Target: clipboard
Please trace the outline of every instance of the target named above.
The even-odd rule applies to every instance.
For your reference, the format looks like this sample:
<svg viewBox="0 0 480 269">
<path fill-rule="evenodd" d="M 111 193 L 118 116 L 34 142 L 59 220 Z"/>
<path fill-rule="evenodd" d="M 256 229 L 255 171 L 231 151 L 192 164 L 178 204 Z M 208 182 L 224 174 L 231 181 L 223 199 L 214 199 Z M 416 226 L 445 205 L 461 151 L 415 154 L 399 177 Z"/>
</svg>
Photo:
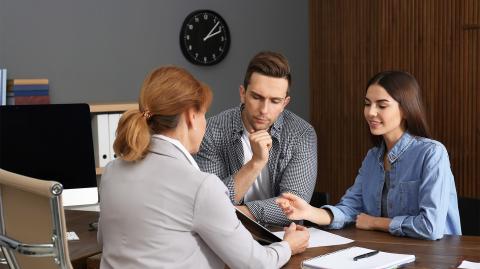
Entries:
<svg viewBox="0 0 480 269">
<path fill-rule="evenodd" d="M 261 225 L 257 222 L 251 219 L 236 208 L 235 207 L 237 217 L 246 228 L 252 235 L 256 241 L 263 245 L 268 245 L 276 242 L 280 242 L 283 240 L 277 236 L 270 231 L 268 229 Z"/>
</svg>

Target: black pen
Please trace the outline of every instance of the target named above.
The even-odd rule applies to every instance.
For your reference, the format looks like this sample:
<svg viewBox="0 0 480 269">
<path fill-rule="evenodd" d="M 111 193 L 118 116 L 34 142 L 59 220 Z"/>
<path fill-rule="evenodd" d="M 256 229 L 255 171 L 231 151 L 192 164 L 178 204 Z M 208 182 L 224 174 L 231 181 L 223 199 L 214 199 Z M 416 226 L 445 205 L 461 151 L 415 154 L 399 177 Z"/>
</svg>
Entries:
<svg viewBox="0 0 480 269">
<path fill-rule="evenodd" d="M 361 259 L 373 256 L 379 253 L 379 250 L 374 250 L 376 251 L 373 251 L 363 254 L 357 256 L 352 259 L 355 261 L 357 261 Z"/>
</svg>

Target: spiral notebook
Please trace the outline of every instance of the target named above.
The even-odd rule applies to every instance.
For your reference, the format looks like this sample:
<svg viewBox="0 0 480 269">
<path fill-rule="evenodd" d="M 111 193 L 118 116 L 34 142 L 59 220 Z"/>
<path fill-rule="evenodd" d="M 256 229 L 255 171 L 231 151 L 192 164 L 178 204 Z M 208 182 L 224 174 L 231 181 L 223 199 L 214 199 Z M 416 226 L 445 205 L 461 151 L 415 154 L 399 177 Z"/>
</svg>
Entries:
<svg viewBox="0 0 480 269">
<path fill-rule="evenodd" d="M 334 252 L 319 256 L 303 261 L 302 268 L 327 269 L 379 269 L 390 268 L 412 262 L 415 260 L 415 256 L 413 255 L 384 252 L 381 251 L 377 254 L 373 256 L 354 261 L 354 257 L 373 251 L 370 249 L 359 247 L 349 247 L 351 248 L 342 249 Z"/>
</svg>

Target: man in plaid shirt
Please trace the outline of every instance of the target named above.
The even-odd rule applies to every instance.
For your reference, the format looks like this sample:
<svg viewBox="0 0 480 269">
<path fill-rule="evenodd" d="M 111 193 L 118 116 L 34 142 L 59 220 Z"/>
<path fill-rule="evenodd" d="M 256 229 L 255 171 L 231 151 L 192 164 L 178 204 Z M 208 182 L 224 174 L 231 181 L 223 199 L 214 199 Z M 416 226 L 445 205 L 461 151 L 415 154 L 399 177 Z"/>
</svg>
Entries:
<svg viewBox="0 0 480 269">
<path fill-rule="evenodd" d="M 275 203 L 276 197 L 285 192 L 294 193 L 306 201 L 310 201 L 316 183 L 317 167 L 317 138 L 314 128 L 307 122 L 285 108 L 290 101 L 289 90 L 291 79 L 290 68 L 287 60 L 282 54 L 271 52 L 260 52 L 250 61 L 243 83 L 239 88 L 241 101 L 241 105 L 218 114 L 207 121 L 207 129 L 199 151 L 195 158 L 202 171 L 216 174 L 228 187 L 231 201 L 246 215 L 264 224 L 286 225 L 290 222 Z"/>
</svg>

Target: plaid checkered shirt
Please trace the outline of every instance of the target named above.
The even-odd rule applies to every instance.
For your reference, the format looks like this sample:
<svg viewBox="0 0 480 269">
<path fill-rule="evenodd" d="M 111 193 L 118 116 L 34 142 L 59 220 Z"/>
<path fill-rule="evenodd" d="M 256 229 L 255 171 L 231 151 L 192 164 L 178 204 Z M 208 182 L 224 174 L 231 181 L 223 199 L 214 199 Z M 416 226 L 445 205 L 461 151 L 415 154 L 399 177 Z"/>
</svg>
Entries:
<svg viewBox="0 0 480 269">
<path fill-rule="evenodd" d="M 316 182 L 317 170 L 317 138 L 314 128 L 307 122 L 288 110 L 284 110 L 270 129 L 270 134 L 272 138 L 272 147 L 269 153 L 268 167 L 270 184 L 274 197 L 263 200 L 251 201 L 244 203 L 260 223 L 267 224 L 285 225 L 291 223 L 276 204 L 274 199 L 282 193 L 287 192 L 295 194 L 309 202 L 312 196 Z M 194 157 L 201 170 L 217 175 L 229 189 L 231 200 L 234 204 L 235 191 L 233 175 L 237 173 L 244 163 L 244 156 L 241 138 L 244 129 L 241 117 L 242 105 L 228 110 L 208 119 L 206 132 L 199 151 Z M 236 205 L 243 204 L 243 200 Z"/>
</svg>

